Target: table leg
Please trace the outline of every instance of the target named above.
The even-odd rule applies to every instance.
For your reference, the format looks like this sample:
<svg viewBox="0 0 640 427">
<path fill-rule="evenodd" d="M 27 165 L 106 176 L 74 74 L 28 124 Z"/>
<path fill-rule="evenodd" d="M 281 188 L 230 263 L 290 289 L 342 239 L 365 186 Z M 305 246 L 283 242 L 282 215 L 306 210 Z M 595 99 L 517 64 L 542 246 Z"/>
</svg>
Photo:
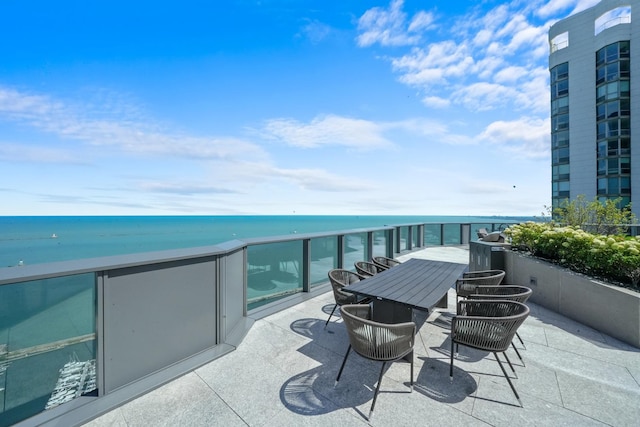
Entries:
<svg viewBox="0 0 640 427">
<path fill-rule="evenodd" d="M 435 307 L 440 308 L 448 308 L 448 292 L 443 295 L 443 297 L 437 302 Z"/>
<path fill-rule="evenodd" d="M 408 322 L 413 321 L 412 309 L 406 305 L 386 300 L 374 299 L 372 309 L 372 320 L 377 322 L 390 324 Z"/>
</svg>

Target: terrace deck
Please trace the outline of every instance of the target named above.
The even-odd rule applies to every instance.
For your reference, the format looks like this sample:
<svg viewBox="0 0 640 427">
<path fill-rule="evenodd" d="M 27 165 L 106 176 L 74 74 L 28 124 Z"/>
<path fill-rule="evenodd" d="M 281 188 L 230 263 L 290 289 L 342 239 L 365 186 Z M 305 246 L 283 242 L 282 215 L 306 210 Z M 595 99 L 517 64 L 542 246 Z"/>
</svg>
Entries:
<svg viewBox="0 0 640 427">
<path fill-rule="evenodd" d="M 528 348 L 520 351 L 528 366 L 524 367 L 513 358 L 518 377 L 514 381 L 525 407 L 520 408 L 492 355 L 462 347 L 454 369 L 454 382 L 449 382 L 449 322 L 454 311 L 455 291 L 449 290 L 449 309 L 436 309 L 426 318 L 416 317 L 420 327 L 416 343 L 415 389 L 411 394 L 406 384 L 409 366 L 403 363 L 394 363 L 384 377 L 372 424 L 401 426 L 430 425 L 450 426 L 471 425 L 488 426 L 534 425 L 627 426 L 640 425 L 640 350 L 534 304 L 530 304 L 531 314 L 519 331 Z M 333 320 L 325 330 L 324 323 L 333 305 L 333 294 L 327 293 L 299 305 L 258 320 L 236 350 L 90 422 L 88 426 L 202 425 L 251 426 L 316 425 L 367 426 L 366 418 L 380 366 L 353 355 L 337 388 L 333 383 L 349 342 L 341 319 Z M 407 256 L 467 263 L 469 254 L 462 248 L 438 247 L 412 253 Z"/>
</svg>

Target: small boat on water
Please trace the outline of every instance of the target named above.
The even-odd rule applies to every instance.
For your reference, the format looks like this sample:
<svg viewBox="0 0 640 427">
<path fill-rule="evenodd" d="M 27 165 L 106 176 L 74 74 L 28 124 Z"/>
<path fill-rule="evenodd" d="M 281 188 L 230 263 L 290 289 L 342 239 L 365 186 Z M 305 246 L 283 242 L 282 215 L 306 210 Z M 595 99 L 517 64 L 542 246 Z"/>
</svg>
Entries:
<svg viewBox="0 0 640 427">
<path fill-rule="evenodd" d="M 51 236 L 51 238 L 56 239 L 54 238 L 58 238 L 57 234 L 55 233 L 54 232 Z"/>
</svg>

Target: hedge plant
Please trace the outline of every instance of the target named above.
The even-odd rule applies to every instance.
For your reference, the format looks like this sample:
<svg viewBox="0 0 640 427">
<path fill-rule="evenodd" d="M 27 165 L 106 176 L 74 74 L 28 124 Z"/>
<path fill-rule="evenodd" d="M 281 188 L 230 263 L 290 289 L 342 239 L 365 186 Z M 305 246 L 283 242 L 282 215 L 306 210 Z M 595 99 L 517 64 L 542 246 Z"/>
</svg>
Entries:
<svg viewBox="0 0 640 427">
<path fill-rule="evenodd" d="M 633 237 L 622 235 L 614 235 L 594 234 L 584 231 L 578 226 L 559 226 L 552 222 L 527 222 L 511 226 L 504 231 L 509 238 L 513 249 L 527 251 L 533 255 L 553 262 L 572 270 L 635 289 L 640 291 L 640 236 Z"/>
</svg>

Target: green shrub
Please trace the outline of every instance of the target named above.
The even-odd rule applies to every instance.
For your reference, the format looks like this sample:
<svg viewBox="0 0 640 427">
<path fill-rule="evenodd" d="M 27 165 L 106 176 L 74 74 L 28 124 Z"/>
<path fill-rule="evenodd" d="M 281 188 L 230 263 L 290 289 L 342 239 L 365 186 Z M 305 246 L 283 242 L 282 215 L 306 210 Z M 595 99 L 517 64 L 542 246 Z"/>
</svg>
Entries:
<svg viewBox="0 0 640 427">
<path fill-rule="evenodd" d="M 640 236 L 632 237 L 621 235 L 591 234 L 576 226 L 558 226 L 554 223 L 527 222 L 508 227 L 504 232 L 508 237 L 514 249 L 527 251 L 534 255 L 548 260 L 571 269 L 575 271 L 632 287 L 639 291 L 640 271 Z"/>
</svg>

